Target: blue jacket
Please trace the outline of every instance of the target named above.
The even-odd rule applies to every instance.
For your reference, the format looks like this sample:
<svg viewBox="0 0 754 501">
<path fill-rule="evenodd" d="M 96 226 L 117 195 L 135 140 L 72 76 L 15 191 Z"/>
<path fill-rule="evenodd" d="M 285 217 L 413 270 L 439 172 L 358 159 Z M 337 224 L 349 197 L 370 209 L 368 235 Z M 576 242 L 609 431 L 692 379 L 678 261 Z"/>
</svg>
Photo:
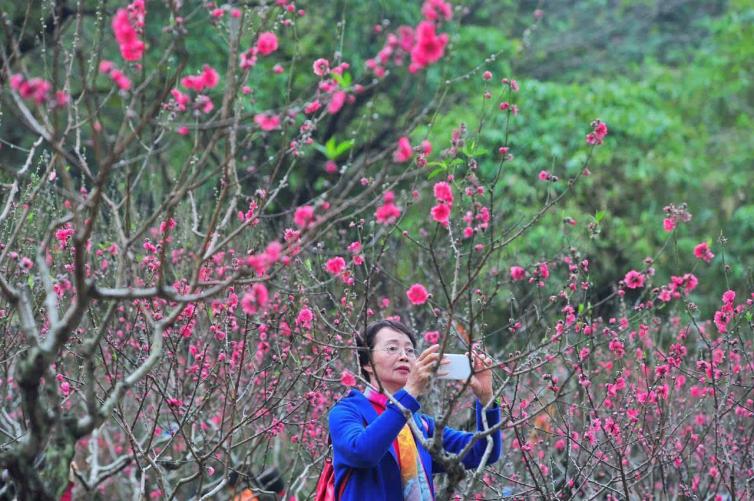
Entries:
<svg viewBox="0 0 754 501">
<path fill-rule="evenodd" d="M 389 501 L 402 500 L 402 486 L 396 451 L 392 443 L 406 423 L 406 419 L 395 404 L 390 402 L 383 413 L 378 415 L 371 403 L 362 393 L 352 389 L 348 396 L 338 402 L 329 412 L 329 427 L 333 448 L 333 465 L 335 473 L 335 493 L 339 492 L 346 473 L 350 471 L 342 497 L 342 501 Z M 421 404 L 403 389 L 394 394 L 394 398 L 412 412 L 418 427 L 427 439 L 434 434 L 435 424 L 434 419 L 418 412 Z M 446 452 L 459 453 L 471 439 L 474 434 L 445 427 L 443 434 L 443 447 Z M 480 464 L 488 441 L 480 438 L 462 461 L 466 468 L 475 468 Z M 433 474 L 444 472 L 442 467 L 433 460 L 428 452 L 417 439 L 416 444 L 425 470 L 431 480 Z M 494 463 L 499 458 L 502 448 L 501 431 L 492 434 L 494 444 L 487 464 Z M 487 425 L 492 426 L 500 422 L 500 409 L 495 405 L 487 410 Z M 476 401 L 477 429 L 482 430 L 482 404 Z"/>
</svg>

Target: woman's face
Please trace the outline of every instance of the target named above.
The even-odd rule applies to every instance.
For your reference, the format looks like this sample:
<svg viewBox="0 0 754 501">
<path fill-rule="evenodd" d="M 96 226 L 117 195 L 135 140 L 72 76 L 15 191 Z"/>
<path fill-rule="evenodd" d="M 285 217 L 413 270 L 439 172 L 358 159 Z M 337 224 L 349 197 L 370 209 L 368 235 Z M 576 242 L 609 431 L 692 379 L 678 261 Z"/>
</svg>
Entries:
<svg viewBox="0 0 754 501">
<path fill-rule="evenodd" d="M 402 389 L 405 385 L 416 359 L 416 353 L 410 339 L 406 334 L 386 327 L 379 330 L 375 336 L 371 356 L 373 367 L 369 365 L 365 366 L 365 371 L 369 374 L 372 385 L 379 389 L 378 380 L 392 394 Z"/>
</svg>

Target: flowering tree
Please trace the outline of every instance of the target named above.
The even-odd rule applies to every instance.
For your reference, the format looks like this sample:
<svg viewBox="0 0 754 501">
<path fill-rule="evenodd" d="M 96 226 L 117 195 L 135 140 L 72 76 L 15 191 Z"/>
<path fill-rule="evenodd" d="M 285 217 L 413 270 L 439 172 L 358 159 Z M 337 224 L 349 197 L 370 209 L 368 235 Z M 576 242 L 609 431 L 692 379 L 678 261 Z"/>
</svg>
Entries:
<svg viewBox="0 0 754 501">
<path fill-rule="evenodd" d="M 464 475 L 458 457 L 437 457 L 448 465 L 438 497 L 630 498 L 662 490 L 666 496 L 751 496 L 752 430 L 751 300 L 726 291 L 712 320 L 702 317 L 688 297 L 699 283 L 693 270 L 679 270 L 668 284 L 655 283 L 651 258 L 636 264 L 608 294 L 598 295 L 589 277 L 590 259 L 575 245 L 556 255 L 518 256 L 515 245 L 590 174 L 591 155 L 609 137 L 606 123 L 574 124 L 574 133 L 584 137 L 585 161 L 568 180 L 544 171 L 530 175 L 542 195 L 534 215 L 523 219 L 502 210 L 499 199 L 508 196 L 505 167 L 515 154 L 507 138 L 517 118 L 518 81 L 493 75 L 482 56 L 471 72 L 456 76 L 444 61 L 451 50 L 451 33 L 467 8 L 439 0 L 425 0 L 410 24 L 353 28 L 373 37 L 376 49 L 366 55 L 341 49 L 312 53 L 298 41 L 311 27 L 308 12 L 291 2 L 227 5 L 136 1 L 112 9 L 99 1 L 2 12 L 8 42 L 2 50 L 4 129 L 4 190 L 0 260 L 3 401 L 0 464 L 6 471 L 3 492 L 57 500 L 72 476 L 77 492 L 99 491 L 116 498 L 226 498 L 237 477 L 247 481 L 271 464 L 285 472 L 286 497 L 304 499 L 311 493 L 327 451 L 326 412 L 349 386 L 360 385 L 354 338 L 372 318 L 396 316 L 419 330 L 423 347 L 438 342 L 444 352 L 463 352 L 475 345 L 496 357 L 495 385 L 504 413 L 505 460 Z M 433 122 L 442 112 L 446 90 L 465 77 L 479 81 L 478 124 L 459 124 L 450 137 L 434 136 Z M 422 406 L 444 425 L 466 426 L 471 402 L 464 382 L 438 385 Z M 663 225 L 671 237 L 691 218 L 685 207 L 667 206 Z M 707 242 L 694 249 L 702 267 L 716 257 Z M 430 83 L 440 71 L 447 76 L 433 93 L 408 91 Z M 504 130 L 504 143 L 485 144 L 484 130 Z M 202 50 L 202 37 L 220 43 L 217 51 Z M 346 38 L 344 17 L 334 35 Z"/>
</svg>

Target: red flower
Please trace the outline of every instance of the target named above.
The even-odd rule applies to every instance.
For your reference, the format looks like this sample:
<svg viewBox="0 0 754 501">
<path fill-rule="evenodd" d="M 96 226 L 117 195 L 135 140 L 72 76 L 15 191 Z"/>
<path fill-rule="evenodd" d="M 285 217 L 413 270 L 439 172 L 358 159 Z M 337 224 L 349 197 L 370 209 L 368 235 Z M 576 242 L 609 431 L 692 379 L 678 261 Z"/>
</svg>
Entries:
<svg viewBox="0 0 754 501">
<path fill-rule="evenodd" d="M 416 283 L 411 286 L 406 292 L 406 294 L 410 302 L 414 305 L 419 305 L 424 304 L 427 300 L 429 295 L 426 289 L 423 285 Z"/>
</svg>

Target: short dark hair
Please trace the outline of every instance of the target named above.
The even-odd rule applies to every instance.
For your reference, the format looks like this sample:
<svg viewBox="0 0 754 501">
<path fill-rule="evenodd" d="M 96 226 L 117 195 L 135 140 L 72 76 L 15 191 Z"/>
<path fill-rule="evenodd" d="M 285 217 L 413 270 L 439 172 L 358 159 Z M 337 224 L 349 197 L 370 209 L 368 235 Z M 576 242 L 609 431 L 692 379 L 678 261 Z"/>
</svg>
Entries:
<svg viewBox="0 0 754 501">
<path fill-rule="evenodd" d="M 369 324 L 363 334 L 357 335 L 356 341 L 358 351 L 359 363 L 362 375 L 365 379 L 369 380 L 369 375 L 364 369 L 370 362 L 370 355 L 371 351 L 374 347 L 375 342 L 375 338 L 379 331 L 384 328 L 388 328 L 407 335 L 411 342 L 414 348 L 416 348 L 416 338 L 412 330 L 404 324 L 398 321 L 383 319 Z"/>
</svg>

